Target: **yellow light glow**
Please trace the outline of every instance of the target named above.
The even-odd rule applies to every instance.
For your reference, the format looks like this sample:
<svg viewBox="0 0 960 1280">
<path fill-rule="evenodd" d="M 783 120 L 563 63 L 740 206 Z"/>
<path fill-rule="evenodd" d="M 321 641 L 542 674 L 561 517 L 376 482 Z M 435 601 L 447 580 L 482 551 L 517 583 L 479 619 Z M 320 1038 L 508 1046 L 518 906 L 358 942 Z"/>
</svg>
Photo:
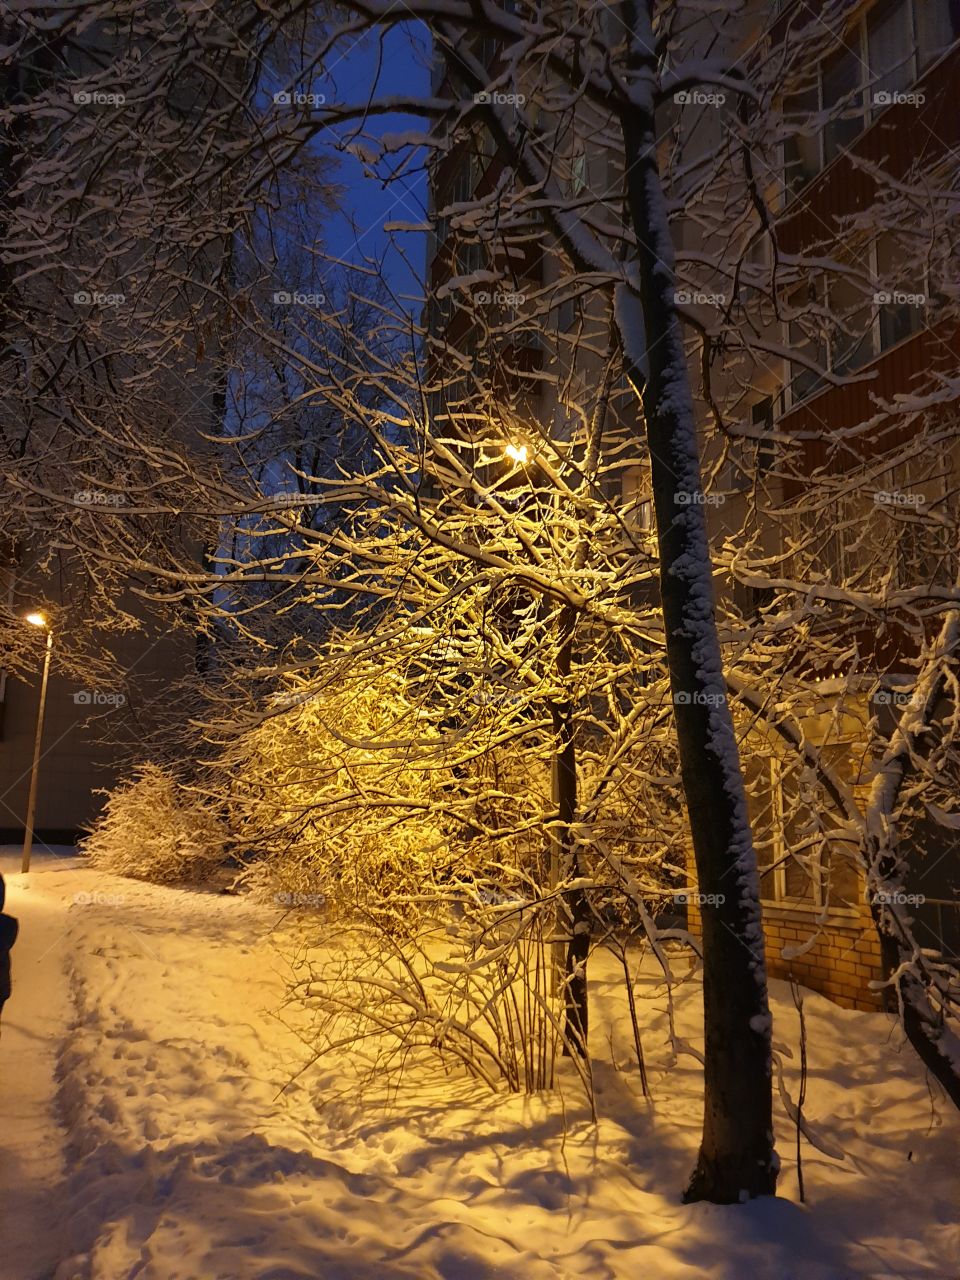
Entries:
<svg viewBox="0 0 960 1280">
<path fill-rule="evenodd" d="M 37 612 L 31 612 L 26 615 L 25 619 L 29 624 L 40 627 L 43 627 L 47 626 L 47 620 L 44 614 Z"/>
<path fill-rule="evenodd" d="M 505 455 L 518 465 L 526 465 L 528 458 L 528 450 L 526 445 L 517 445 L 512 443 L 505 446 Z"/>
</svg>

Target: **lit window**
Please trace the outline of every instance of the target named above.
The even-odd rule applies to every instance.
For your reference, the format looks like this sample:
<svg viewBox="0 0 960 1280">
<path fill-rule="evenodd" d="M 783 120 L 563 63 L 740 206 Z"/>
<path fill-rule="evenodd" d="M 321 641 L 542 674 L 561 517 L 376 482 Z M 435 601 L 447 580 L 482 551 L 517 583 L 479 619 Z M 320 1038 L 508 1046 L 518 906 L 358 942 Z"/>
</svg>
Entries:
<svg viewBox="0 0 960 1280">
<path fill-rule="evenodd" d="M 586 155 L 584 149 L 578 149 L 571 158 L 571 185 L 573 195 L 579 195 L 585 191 L 587 184 L 587 178 Z"/>
<path fill-rule="evenodd" d="M 623 471 L 621 481 L 621 496 L 626 509 L 625 514 L 628 527 L 641 532 L 651 532 L 653 528 L 653 508 L 651 499 L 646 496 L 649 492 L 649 482 L 647 468 L 632 465 Z"/>
</svg>

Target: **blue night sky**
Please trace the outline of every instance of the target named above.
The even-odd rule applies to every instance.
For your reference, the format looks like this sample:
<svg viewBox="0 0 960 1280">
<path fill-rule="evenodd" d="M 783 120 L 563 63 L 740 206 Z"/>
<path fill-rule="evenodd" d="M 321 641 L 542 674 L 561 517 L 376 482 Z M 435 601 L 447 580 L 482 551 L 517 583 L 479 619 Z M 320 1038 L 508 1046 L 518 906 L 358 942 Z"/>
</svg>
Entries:
<svg viewBox="0 0 960 1280">
<path fill-rule="evenodd" d="M 382 260 L 391 285 L 402 294 L 420 294 L 426 242 L 423 234 L 386 235 L 382 226 L 392 221 L 419 222 L 425 215 L 427 192 L 422 171 L 405 174 L 386 185 L 364 174 L 360 161 L 343 154 L 339 159 L 335 180 L 344 187 L 343 209 L 332 217 L 324 231 L 325 250 L 351 261 Z M 370 97 L 429 92 L 429 38 L 424 27 L 412 24 L 391 33 L 382 43 L 372 39 L 358 40 L 351 51 L 328 69 L 326 82 L 340 101 L 360 102 Z M 384 133 L 396 133 L 421 126 L 417 119 L 397 115 L 383 117 L 366 129 Z"/>
</svg>

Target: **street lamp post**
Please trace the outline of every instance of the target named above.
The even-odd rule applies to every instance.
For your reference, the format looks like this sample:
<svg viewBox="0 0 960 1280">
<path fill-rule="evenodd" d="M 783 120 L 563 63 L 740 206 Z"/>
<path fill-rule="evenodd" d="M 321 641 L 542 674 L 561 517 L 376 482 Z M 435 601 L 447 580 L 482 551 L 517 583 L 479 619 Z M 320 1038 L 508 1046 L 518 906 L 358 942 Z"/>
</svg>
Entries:
<svg viewBox="0 0 960 1280">
<path fill-rule="evenodd" d="M 33 838 L 42 737 L 49 670 L 53 639 L 53 634 L 46 617 L 42 613 L 36 612 L 26 615 L 26 621 L 32 625 L 46 628 L 47 632 L 34 750 L 28 799 L 21 869 L 22 873 L 29 872 Z"/>
</svg>

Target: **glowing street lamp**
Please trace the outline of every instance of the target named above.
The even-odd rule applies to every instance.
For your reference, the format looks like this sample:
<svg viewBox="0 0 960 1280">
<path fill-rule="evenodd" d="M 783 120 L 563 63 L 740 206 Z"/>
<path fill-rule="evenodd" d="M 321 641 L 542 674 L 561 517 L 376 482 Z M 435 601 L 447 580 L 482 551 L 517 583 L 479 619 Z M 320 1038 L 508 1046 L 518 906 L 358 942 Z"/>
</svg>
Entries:
<svg viewBox="0 0 960 1280">
<path fill-rule="evenodd" d="M 22 873 L 29 872 L 33 838 L 41 747 L 50 661 L 53 641 L 53 634 L 47 618 L 43 613 L 35 611 L 26 615 L 25 622 L 37 627 L 45 628 L 47 632 L 33 760 L 29 790 L 21 869 Z"/>
<path fill-rule="evenodd" d="M 528 463 L 529 452 L 526 445 L 520 444 L 508 443 L 505 447 L 505 455 L 513 461 L 517 466 L 524 466 Z"/>
</svg>

